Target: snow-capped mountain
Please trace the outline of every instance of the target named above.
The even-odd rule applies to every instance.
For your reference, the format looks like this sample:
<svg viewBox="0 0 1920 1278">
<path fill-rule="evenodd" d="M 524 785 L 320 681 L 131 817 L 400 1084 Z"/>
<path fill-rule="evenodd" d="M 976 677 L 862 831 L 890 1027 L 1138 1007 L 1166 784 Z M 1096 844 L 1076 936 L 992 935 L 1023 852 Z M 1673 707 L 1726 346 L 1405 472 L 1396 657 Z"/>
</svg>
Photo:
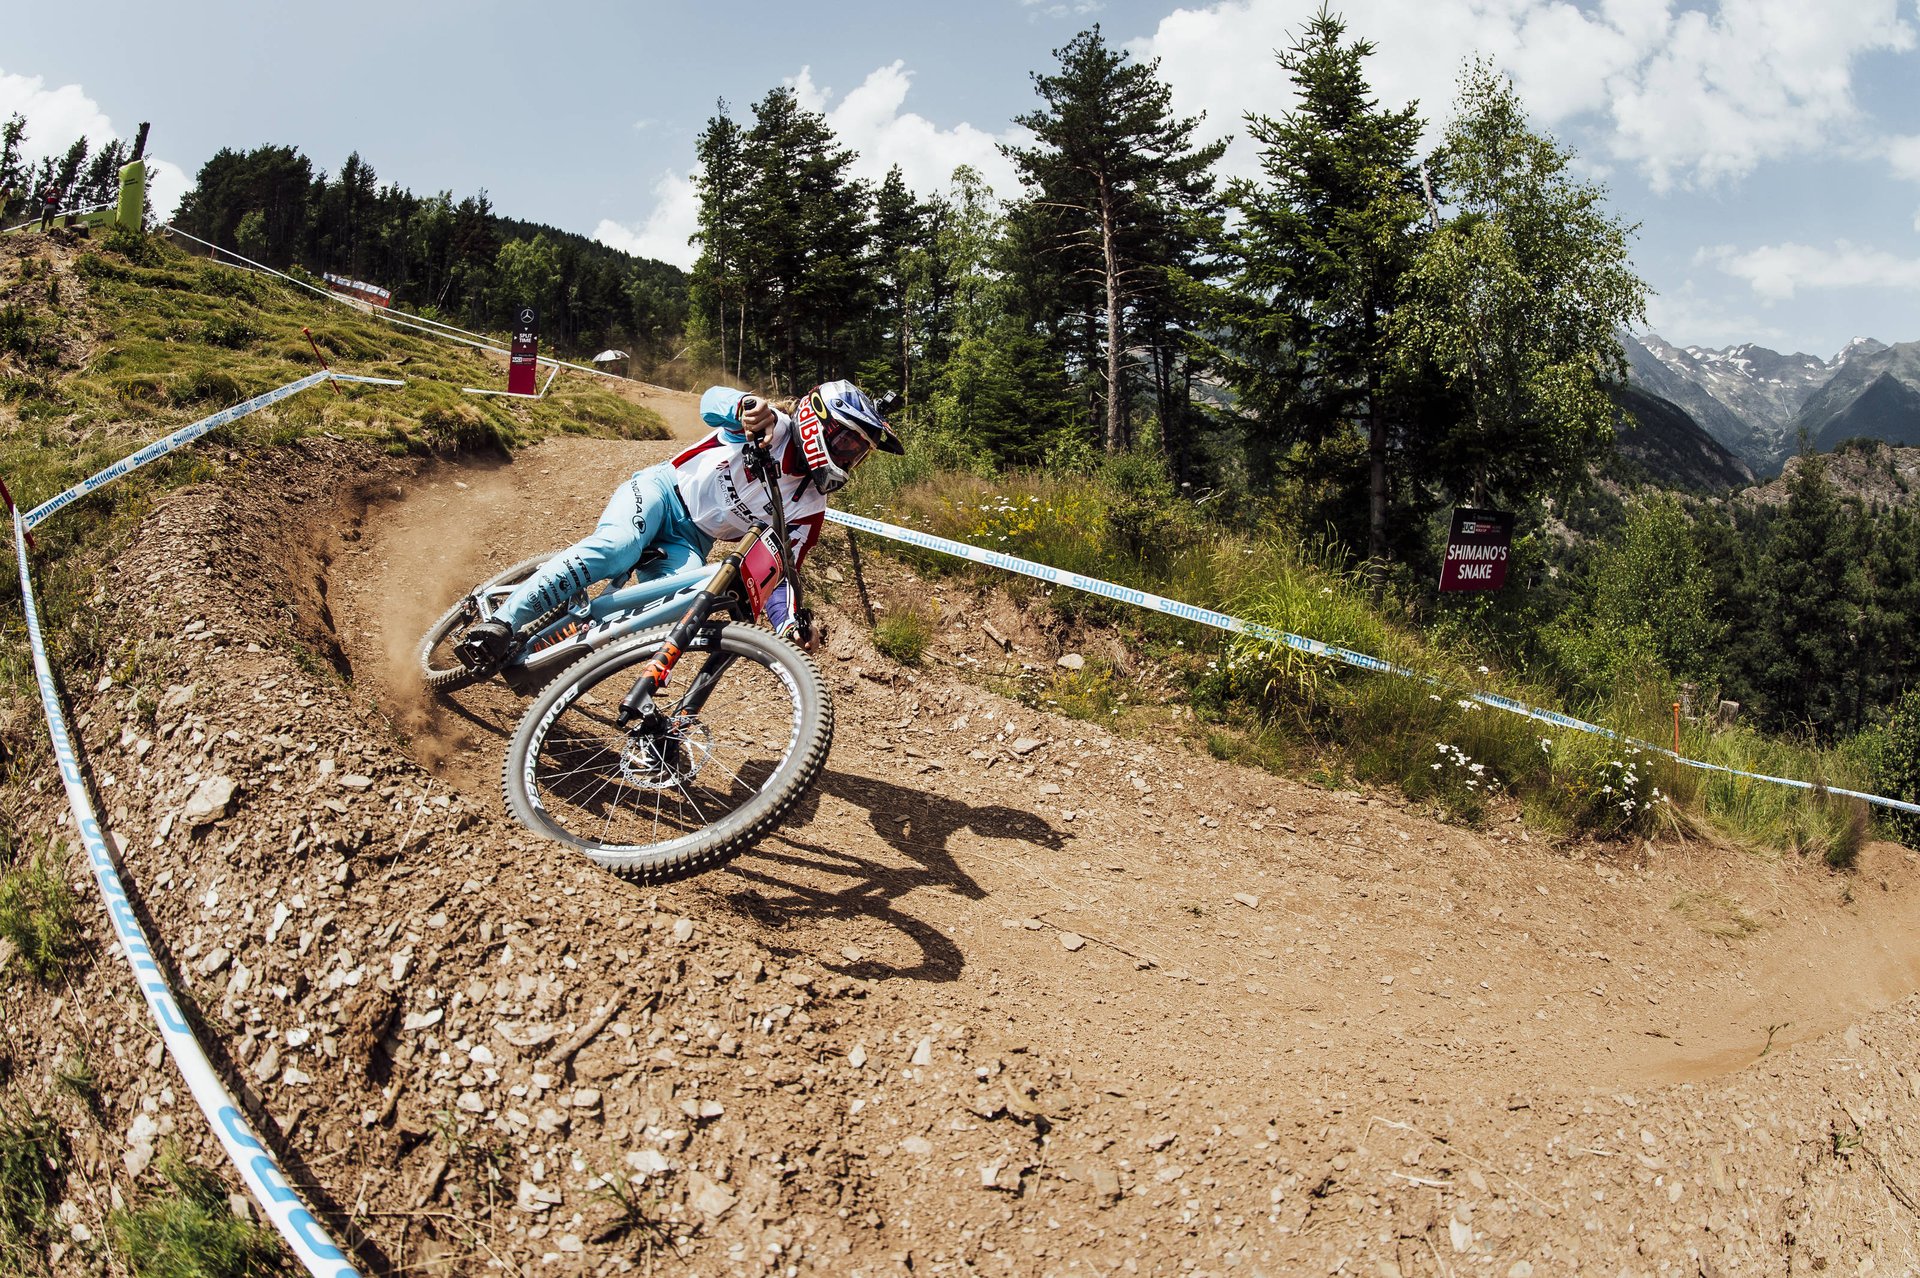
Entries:
<svg viewBox="0 0 1920 1278">
<path fill-rule="evenodd" d="M 1801 411 L 1850 366 L 1864 365 L 1891 348 L 1873 338 L 1856 338 L 1829 360 L 1799 352 L 1784 354 L 1750 343 L 1716 350 L 1695 346 L 1677 347 L 1651 332 L 1640 336 L 1622 335 L 1630 367 L 1630 380 L 1688 410 L 1708 433 L 1763 475 L 1777 474 L 1785 459 L 1797 450 Z M 1821 424 L 1845 407 L 1828 406 Z"/>
</svg>

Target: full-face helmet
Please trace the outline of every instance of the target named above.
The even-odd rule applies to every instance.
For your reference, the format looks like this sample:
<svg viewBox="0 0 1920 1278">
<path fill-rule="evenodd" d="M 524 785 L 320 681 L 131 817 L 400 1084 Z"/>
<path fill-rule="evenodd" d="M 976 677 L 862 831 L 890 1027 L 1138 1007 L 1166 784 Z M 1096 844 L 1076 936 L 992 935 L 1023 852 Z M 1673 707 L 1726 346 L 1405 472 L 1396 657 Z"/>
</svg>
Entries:
<svg viewBox="0 0 1920 1278">
<path fill-rule="evenodd" d="M 838 380 L 819 385 L 798 401 L 794 415 L 797 438 L 813 481 L 821 494 L 829 494 L 844 486 L 859 463 L 875 448 L 897 454 L 904 452 L 902 443 L 873 400 L 851 381 Z"/>
</svg>

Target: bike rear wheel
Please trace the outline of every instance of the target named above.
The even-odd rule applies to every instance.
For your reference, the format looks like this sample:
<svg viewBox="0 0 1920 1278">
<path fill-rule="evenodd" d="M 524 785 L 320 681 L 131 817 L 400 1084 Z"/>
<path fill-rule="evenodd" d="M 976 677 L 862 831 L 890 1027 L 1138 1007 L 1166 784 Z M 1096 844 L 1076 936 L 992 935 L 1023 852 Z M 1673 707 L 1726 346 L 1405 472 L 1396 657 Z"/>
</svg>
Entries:
<svg viewBox="0 0 1920 1278">
<path fill-rule="evenodd" d="M 757 628 L 735 624 L 722 628 L 715 651 L 683 655 L 672 678 L 683 698 L 706 663 L 726 662 L 703 706 L 691 712 L 669 687 L 654 695 L 667 727 L 660 735 L 616 726 L 617 708 L 666 639 L 666 629 L 641 634 L 580 660 L 556 677 L 528 709 L 507 752 L 502 784 L 510 811 L 529 829 L 579 849 L 603 867 L 646 882 L 685 876 L 714 866 L 761 838 L 812 785 L 825 761 L 834 730 L 832 702 L 810 658 L 798 648 Z"/>
<path fill-rule="evenodd" d="M 557 550 L 523 560 L 487 579 L 456 603 L 429 628 L 422 640 L 419 651 L 419 662 L 425 685 L 433 691 L 453 690 L 475 683 L 481 677 L 466 667 L 454 653 L 454 648 L 470 624 L 480 619 L 469 608 L 470 596 L 480 590 L 520 584 L 561 551 Z"/>
</svg>

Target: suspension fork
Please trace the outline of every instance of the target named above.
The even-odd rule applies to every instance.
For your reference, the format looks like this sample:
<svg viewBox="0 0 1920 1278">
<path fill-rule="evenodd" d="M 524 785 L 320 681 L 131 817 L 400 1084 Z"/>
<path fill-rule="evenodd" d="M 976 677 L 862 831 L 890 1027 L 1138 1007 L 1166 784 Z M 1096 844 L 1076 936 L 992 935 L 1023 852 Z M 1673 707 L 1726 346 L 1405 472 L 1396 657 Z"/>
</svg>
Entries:
<svg viewBox="0 0 1920 1278">
<path fill-rule="evenodd" d="M 724 607 L 736 622 L 750 623 L 754 616 L 740 575 L 745 550 L 727 556 L 667 637 L 660 651 L 649 661 L 618 710 L 617 725 L 623 729 L 638 718 L 647 731 L 661 731 L 665 726 L 652 698 L 668 681 L 677 663 L 716 607 Z M 789 582 L 798 615 L 799 592 L 777 467 L 761 441 L 750 439 L 745 448 L 748 468 L 769 490 L 771 530 L 782 567 L 782 581 Z M 684 713 L 697 713 L 733 658 L 716 649 L 690 686 L 681 706 Z"/>
<path fill-rule="evenodd" d="M 652 659 L 643 667 L 639 678 L 620 705 L 616 724 L 623 728 L 638 718 L 649 728 L 658 726 L 659 714 L 653 703 L 653 695 L 667 684 L 682 655 L 690 648 L 710 615 L 718 608 L 724 608 L 738 619 L 744 610 L 740 600 L 740 554 L 727 555 L 718 570 L 694 598 Z M 725 665 L 710 660 L 693 682 L 684 709 L 697 712 Z M 716 652 L 716 658 L 726 655 Z"/>
</svg>

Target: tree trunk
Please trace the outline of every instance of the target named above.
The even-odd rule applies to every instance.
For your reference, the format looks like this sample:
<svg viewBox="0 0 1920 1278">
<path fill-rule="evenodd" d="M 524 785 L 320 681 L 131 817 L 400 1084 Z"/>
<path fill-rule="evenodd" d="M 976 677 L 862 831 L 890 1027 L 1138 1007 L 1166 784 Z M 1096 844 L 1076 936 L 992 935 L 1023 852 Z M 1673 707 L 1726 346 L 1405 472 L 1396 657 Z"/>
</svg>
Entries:
<svg viewBox="0 0 1920 1278">
<path fill-rule="evenodd" d="M 1370 470 L 1369 531 L 1369 569 L 1374 603 L 1377 607 L 1383 598 L 1387 557 L 1386 524 L 1388 490 L 1387 473 L 1386 424 L 1379 410 L 1377 375 L 1370 369 L 1367 379 L 1368 404 L 1367 415 Z"/>
<path fill-rule="evenodd" d="M 900 386 L 901 404 L 903 409 L 911 403 L 911 366 L 910 357 L 911 335 L 911 318 L 906 298 L 903 293 L 900 311 L 901 350 L 901 367 Z"/>
<path fill-rule="evenodd" d="M 1113 199 L 1107 177 L 1103 173 L 1099 180 L 1100 209 L 1107 309 L 1107 407 L 1106 444 L 1109 454 L 1118 453 L 1124 447 L 1121 377 L 1121 310 L 1116 259 Z"/>
</svg>

